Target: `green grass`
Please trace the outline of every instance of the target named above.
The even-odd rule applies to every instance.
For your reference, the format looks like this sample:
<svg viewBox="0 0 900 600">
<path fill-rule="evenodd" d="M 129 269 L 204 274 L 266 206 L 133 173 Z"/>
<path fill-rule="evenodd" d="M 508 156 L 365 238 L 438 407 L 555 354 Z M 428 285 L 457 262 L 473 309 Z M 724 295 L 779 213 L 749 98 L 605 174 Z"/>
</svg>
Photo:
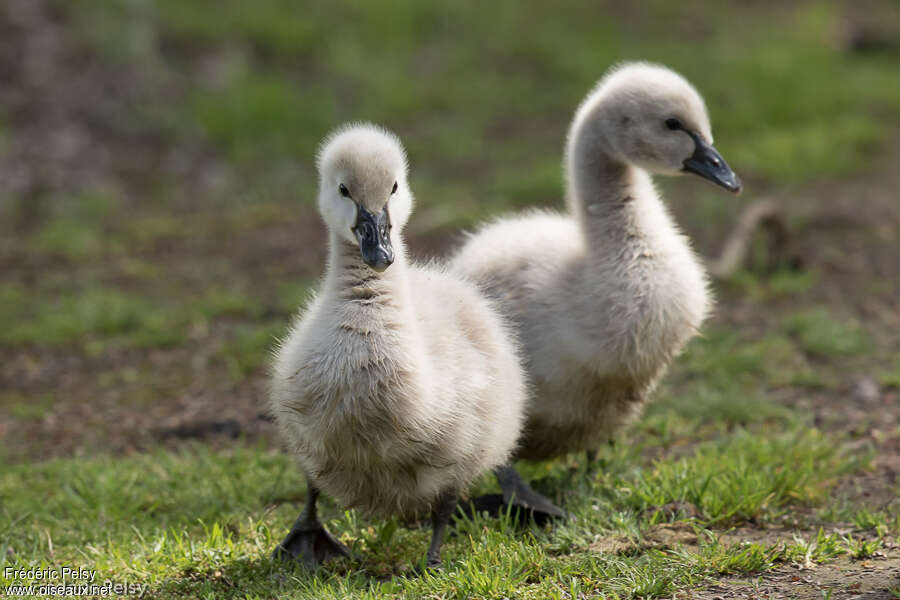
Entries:
<svg viewBox="0 0 900 600">
<path fill-rule="evenodd" d="M 160 309 L 150 300 L 143 296 L 128 294 L 117 289 L 97 288 L 77 294 L 52 298 L 43 298 L 36 304 L 30 302 L 22 307 L 24 317 L 3 333 L 3 340 L 9 343 L 34 343 L 61 344 L 78 341 L 87 349 L 101 350 L 93 343 L 103 340 L 123 339 L 138 346 L 149 345 L 170 345 L 185 341 L 184 332 L 185 323 L 180 316 Z"/>
<path fill-rule="evenodd" d="M 289 298 L 277 299 L 270 305 L 265 299 L 234 289 L 212 289 L 187 301 L 181 300 L 190 293 L 177 287 L 169 287 L 153 295 L 126 292 L 116 287 L 94 284 L 79 290 L 63 289 L 53 294 L 42 294 L 34 301 L 30 288 L 13 284 L 0 287 L 0 299 L 4 299 L 10 326 L 0 332 L 0 343 L 73 347 L 94 355 L 122 347 L 149 348 L 164 348 L 187 344 L 192 337 L 207 336 L 212 322 L 237 322 L 239 326 L 218 352 L 228 360 L 233 362 L 238 372 L 246 373 L 256 368 L 265 357 L 265 342 L 284 332 L 287 327 L 287 316 L 301 304 L 290 304 Z M 267 309 L 280 316 L 277 321 L 263 319 L 262 315 Z M 301 283 L 290 287 L 298 297 L 297 289 L 306 289 Z"/>
<path fill-rule="evenodd" d="M 195 72 L 184 101 L 150 111 L 150 126 L 169 128 L 168 135 L 203 135 L 257 187 L 286 163 L 309 179 L 316 145 L 327 132 L 341 122 L 361 119 L 376 120 L 398 131 L 409 146 L 414 184 L 424 207 L 455 205 L 453 224 L 467 224 L 472 212 L 487 204 L 495 210 L 558 200 L 560 158 L 566 124 L 579 100 L 610 65 L 627 58 L 661 61 L 686 74 L 708 98 L 718 142 L 729 161 L 750 181 L 798 182 L 865 169 L 900 118 L 900 89 L 890 57 L 849 55 L 832 41 L 843 17 L 840 5 L 809 1 L 789 9 L 753 8 L 692 2 L 688 20 L 659 0 L 646 4 L 639 19 L 627 9 L 568 1 L 550 7 L 536 2 L 526 8 L 509 0 L 486 6 L 470 0 L 445 7 L 397 2 L 388 9 L 349 3 L 311 2 L 301 9 L 282 0 L 267 0 L 248 7 L 238 1 L 182 3 L 175 0 L 143 4 L 119 0 L 101 8 L 83 1 L 61 6 L 88 33 L 87 40 L 106 56 L 185 66 Z M 133 37 L 120 33 L 143 28 L 154 32 L 156 44 L 135 58 Z M 870 8 L 888 15 L 893 7 L 887 2 Z M 313 185 L 306 186 L 306 201 L 312 200 Z"/>
<path fill-rule="evenodd" d="M 871 341 L 857 323 L 840 318 L 823 308 L 813 308 L 795 315 L 789 319 L 784 328 L 789 335 L 794 338 L 803 350 L 814 357 L 836 357 L 857 355 L 870 347 Z"/>
<path fill-rule="evenodd" d="M 256 323 L 239 327 L 236 331 L 217 353 L 217 357 L 225 362 L 230 375 L 235 380 L 240 380 L 260 370 L 266 365 L 277 339 L 284 336 L 287 329 L 285 324 L 281 322 L 276 322 L 264 327 Z"/>
<path fill-rule="evenodd" d="M 772 273 L 762 274 L 756 271 L 744 269 L 737 272 L 726 281 L 725 285 L 734 293 L 748 296 L 760 301 L 772 300 L 782 298 L 787 298 L 810 291 L 818 281 L 818 274 L 812 270 L 805 270 L 797 271 L 786 269 L 780 269 Z"/>
<path fill-rule="evenodd" d="M 832 40 L 843 19 L 842 6 L 822 0 L 779 6 L 652 0 L 635 9 L 621 3 L 413 2 L 370 5 L 343 2 L 127 0 L 53 0 L 53 18 L 76 38 L 79 59 L 109 73 L 145 78 L 153 92 L 129 105 L 127 122 L 105 124 L 149 153 L 146 177 L 59 192 L 57 196 L 12 198 L 0 216 L 10 269 L 0 282 L 0 349 L 16 370 L 54 363 L 56 356 L 94 359 L 101 367 L 75 399 L 50 388 L 59 382 L 12 378 L 0 398 L 10 429 L 55 417 L 58 404 L 94 401 L 90 391 L 120 390 L 135 410 L 149 410 L 192 385 L 260 383 L 268 351 L 313 287 L 322 265 L 314 253 L 315 148 L 324 135 L 345 120 L 374 120 L 398 132 L 407 146 L 417 206 L 408 230 L 420 240 L 468 227 L 504 211 L 561 204 L 561 151 L 568 122 L 577 104 L 609 66 L 625 58 L 661 61 L 686 75 L 707 99 L 718 147 L 746 182 L 749 198 L 778 189 L 779 198 L 816 180 L 864 173 L 877 160 L 900 123 L 900 82 L 891 56 L 847 54 Z M 579 457 L 520 466 L 537 487 L 568 508 L 574 518 L 550 530 L 480 517 L 458 524 L 445 549 L 446 570 L 417 578 L 408 571 L 423 555 L 429 532 L 346 512 L 326 499 L 322 505 L 327 524 L 357 555 L 312 575 L 272 563 L 266 557 L 298 513 L 304 485 L 292 460 L 264 445 L 242 442 L 223 450 L 192 446 L 121 457 L 98 455 L 3 465 L 0 471 L 0 566 L 72 565 L 96 568 L 104 578 L 148 584 L 153 598 L 663 598 L 721 576 L 754 574 L 786 562 L 826 562 L 839 556 L 868 557 L 900 529 L 900 514 L 831 495 L 837 478 L 868 466 L 869 453 L 843 454 L 843 437 L 813 428 L 810 415 L 782 404 L 779 393 L 838 393 L 851 373 L 871 373 L 883 388 L 900 388 L 900 361 L 882 356 L 875 330 L 836 310 L 810 303 L 827 272 L 781 270 L 771 275 L 742 270 L 718 288 L 720 295 L 742 296 L 764 318 L 744 328 L 722 321 L 688 346 L 630 436 L 601 452 L 598 473 L 587 475 Z M 738 202 L 709 186 L 683 179 L 658 182 L 699 248 L 709 248 L 733 222 Z M 787 523 L 815 528 L 821 523 L 853 523 L 853 534 L 816 533 L 774 542 L 740 543 L 731 528 Z M 695 531 L 698 543 L 656 548 L 646 542 L 668 517 L 653 508 L 672 502 L 691 503 L 700 518 L 677 526 Z M 172 351 L 196 358 L 155 372 L 137 359 Z M 184 151 L 190 173 L 175 177 L 166 168 L 173 147 Z M 194 187 L 209 162 L 222 168 L 224 184 Z M 15 119 L 0 113 L 0 144 L 16 143 Z M 608 538 L 628 540 L 622 552 L 599 551 L 598 543 Z M 891 17 L 896 7 L 889 1 L 868 6 L 873 16 Z M 474 493 L 495 489 L 487 478 Z"/>
<path fill-rule="evenodd" d="M 150 97 L 134 113 L 131 128 L 164 140 L 167 146 L 202 147 L 228 167 L 235 179 L 223 192 L 202 200 L 202 209 L 184 213 L 185 192 L 159 172 L 136 203 L 114 188 L 76 190 L 49 205 L 38 227 L 25 233 L 27 253 L 53 263 L 139 280 L 135 296 L 145 296 L 171 275 L 156 264 L 157 252 L 172 243 L 199 239 L 203 248 L 227 244 L 235 234 L 262 231 L 294 214 L 310 219 L 315 191 L 313 158 L 317 144 L 330 129 L 348 120 L 371 119 L 395 129 L 407 142 L 418 203 L 409 231 L 419 236 L 471 226 L 499 212 L 536 205 L 560 205 L 562 179 L 560 157 L 567 124 L 577 103 L 609 66 L 623 59 L 659 60 L 686 74 L 707 97 L 719 146 L 742 176 L 766 189 L 864 170 L 878 154 L 886 135 L 900 123 L 900 86 L 888 57 L 847 54 L 831 41 L 842 19 L 841 6 L 810 0 L 790 9 L 694 4 L 690 20 L 659 0 L 646 5 L 640 19 L 626 8 L 568 2 L 555 6 L 465 2 L 439 7 L 404 1 L 386 8 L 317 1 L 300 8 L 282 0 L 265 0 L 250 7 L 235 0 L 222 3 L 142 2 L 118 0 L 100 5 L 82 0 L 57 4 L 61 19 L 74 24 L 86 49 L 99 63 L 158 75 L 179 91 L 176 99 Z M 11 343 L 57 344 L 99 329 L 123 329 L 130 345 L 147 346 L 183 343 L 184 314 L 159 315 L 79 284 L 55 300 L 40 299 L 32 313 L 55 312 L 60 321 L 87 320 L 74 328 L 39 314 L 4 337 Z M 812 289 L 816 274 L 785 272 L 771 279 L 738 273 L 731 287 L 762 300 L 790 296 Z M 729 225 L 737 206 L 719 193 L 698 185 L 686 221 L 702 223 L 695 232 Z M 97 323 L 92 306 L 109 307 L 117 323 Z M 214 275 L 232 279 L 235 269 L 226 267 Z M 28 289 L 28 295 L 56 294 L 56 290 Z M 90 298 L 69 300 L 75 287 Z M 319 265 L 308 265 L 307 280 L 317 275 Z M 19 322 L 14 306 L 1 315 Z M 665 183 L 666 190 L 685 187 L 682 181 Z M 890 2 L 871 9 L 891 14 Z"/>
<path fill-rule="evenodd" d="M 840 476 L 867 466 L 869 453 L 843 454 L 840 437 L 811 428 L 807 417 L 768 398 L 769 386 L 785 385 L 815 345 L 807 336 L 823 320 L 843 334 L 857 327 L 819 310 L 797 312 L 782 331 L 758 335 L 716 327 L 691 344 L 633 434 L 600 453 L 598 473 L 587 476 L 575 457 L 552 462 L 521 465 L 524 473 L 571 513 L 572 519 L 552 529 L 518 528 L 507 519 L 462 522 L 445 548 L 446 570 L 416 579 L 408 568 L 420 562 L 429 532 L 404 528 L 389 520 L 368 521 L 325 500 L 322 508 L 329 528 L 354 550 L 355 560 L 333 565 L 313 575 L 272 563 L 266 556 L 297 515 L 304 483 L 289 457 L 265 447 L 240 444 L 224 452 L 199 446 L 121 458 L 93 457 L 12 465 L 0 478 L 0 539 L 11 539 L 0 550 L 0 566 L 70 565 L 98 569 L 104 576 L 149 585 L 153 597 L 221 598 L 226 597 L 365 598 L 385 597 L 568 598 L 570 594 L 660 598 L 720 576 L 753 574 L 786 562 L 823 562 L 842 555 L 864 557 L 878 550 L 880 538 L 900 525 L 894 514 L 856 506 L 832 509 L 831 520 L 851 521 L 877 537 L 834 537 L 745 544 L 727 536 L 733 526 L 815 523 L 817 510 L 830 508 L 830 488 Z M 287 323 L 286 316 L 268 322 L 248 294 L 222 289 L 197 302 L 208 320 L 235 321 L 231 336 L 214 356 L 237 381 L 258 371 L 271 343 Z M 640 540 L 667 518 L 653 508 L 680 501 L 696 507 L 698 544 L 643 549 Z M 308 288 L 301 282 L 280 285 L 274 305 L 288 307 L 301 302 Z M 611 535 L 634 540 L 630 551 L 613 553 L 596 550 L 592 544 Z M 40 417 L 47 405 L 26 408 L 19 396 L 2 400 L 22 418 Z M 105 310 L 99 324 L 109 321 L 114 335 L 127 320 L 115 310 Z M 840 352 L 817 354 L 817 369 L 845 356 Z M 494 490 L 489 477 L 473 493 Z"/>
<path fill-rule="evenodd" d="M 657 463 L 652 470 L 644 471 L 631 485 L 632 502 L 640 509 L 673 501 L 685 501 L 695 505 L 708 522 L 761 521 L 788 503 L 814 503 L 823 499 L 821 481 L 840 472 L 832 441 L 814 433 L 807 436 L 768 439 L 753 435 L 739 433 L 722 445 L 700 446 L 692 457 L 672 462 L 664 461 Z"/>
<path fill-rule="evenodd" d="M 12 416 L 18 419 L 38 419 L 43 418 L 49 414 L 56 400 L 53 394 L 44 394 L 38 397 L 28 397 L 17 392 L 5 392 L 0 394 L 0 406 Z"/>
<path fill-rule="evenodd" d="M 822 561 L 847 552 L 860 556 L 878 549 L 878 540 L 848 538 L 838 548 L 831 542 L 793 542 L 746 545 L 728 542 L 721 526 L 778 519 L 785 508 L 820 503 L 837 476 L 855 467 L 859 458 L 842 454 L 832 440 L 817 431 L 798 427 L 775 433 L 744 431 L 702 444 L 689 456 L 645 462 L 638 447 L 605 452 L 603 472 L 591 477 L 555 466 L 546 482 L 566 492 L 572 518 L 554 529 L 518 528 L 508 518 L 461 520 L 445 546 L 445 570 L 417 579 L 406 569 L 419 563 L 427 543 L 428 530 L 399 528 L 395 521 L 367 521 L 324 500 L 322 510 L 326 524 L 356 555 L 350 563 L 337 562 L 312 575 L 271 562 L 267 556 L 298 513 L 303 484 L 296 465 L 281 452 L 241 444 L 218 453 L 201 446 L 118 458 L 102 457 L 59 460 L 7 467 L 0 476 L 0 567 L 75 566 L 96 569 L 105 577 L 149 585 L 153 597 L 229 597 L 353 598 L 398 597 L 562 598 L 573 590 L 625 597 L 663 597 L 714 575 L 757 572 L 807 553 Z M 703 514 L 694 526 L 700 537 L 697 545 L 622 554 L 596 553 L 591 544 L 601 537 L 622 533 L 639 538 L 660 518 L 648 516 L 648 509 L 676 500 L 694 502 Z M 884 517 L 869 513 L 864 524 L 882 524 Z"/>
</svg>

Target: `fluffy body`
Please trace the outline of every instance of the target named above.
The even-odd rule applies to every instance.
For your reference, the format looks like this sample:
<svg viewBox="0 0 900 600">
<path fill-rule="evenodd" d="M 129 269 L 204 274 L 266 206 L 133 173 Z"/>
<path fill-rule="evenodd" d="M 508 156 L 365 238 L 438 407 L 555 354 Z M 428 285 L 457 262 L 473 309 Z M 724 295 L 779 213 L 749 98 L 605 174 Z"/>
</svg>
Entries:
<svg viewBox="0 0 900 600">
<path fill-rule="evenodd" d="M 615 70 L 602 79 L 579 108 L 570 129 L 564 161 L 568 214 L 537 212 L 495 221 L 474 234 L 451 262 L 451 271 L 471 278 L 500 305 L 513 324 L 522 347 L 535 394 L 517 457 L 540 460 L 579 450 L 596 448 L 636 418 L 666 367 L 696 333 L 712 306 L 706 274 L 686 239 L 672 221 L 646 169 L 673 175 L 694 149 L 689 137 L 665 130 L 662 115 L 674 114 L 712 143 L 704 102 L 688 83 L 668 69 L 636 63 Z"/>
<path fill-rule="evenodd" d="M 475 286 L 436 267 L 416 266 L 408 262 L 400 233 L 411 209 L 412 197 L 406 184 L 406 163 L 397 139 L 378 128 L 359 125 L 339 131 L 327 141 L 320 157 L 320 210 L 330 230 L 328 267 L 318 293 L 296 321 L 275 355 L 270 403 L 278 427 L 313 483 L 342 504 L 371 513 L 411 516 L 429 510 L 443 491 L 462 491 L 486 471 L 505 462 L 513 451 L 522 425 L 526 396 L 525 377 L 513 336 L 491 304 Z M 356 201 L 380 211 L 387 201 L 393 224 L 390 235 L 396 258 L 390 267 L 378 274 L 360 258 L 360 250 L 352 236 L 349 200 L 335 194 L 339 180 L 346 183 Z M 397 194 L 389 193 L 396 179 Z"/>
</svg>

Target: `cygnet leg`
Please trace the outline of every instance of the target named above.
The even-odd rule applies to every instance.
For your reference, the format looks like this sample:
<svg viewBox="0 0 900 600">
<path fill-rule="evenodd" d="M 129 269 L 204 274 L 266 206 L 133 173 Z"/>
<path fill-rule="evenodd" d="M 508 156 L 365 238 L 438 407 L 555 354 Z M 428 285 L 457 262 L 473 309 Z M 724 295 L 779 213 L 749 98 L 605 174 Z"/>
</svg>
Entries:
<svg viewBox="0 0 900 600">
<path fill-rule="evenodd" d="M 457 506 L 458 500 L 458 494 L 452 491 L 446 491 L 439 497 L 432 513 L 432 520 L 433 532 L 431 542 L 426 554 L 426 568 L 431 569 L 436 569 L 442 567 L 441 552 L 445 530 Z"/>
<path fill-rule="evenodd" d="M 273 559 L 286 560 L 298 560 L 308 569 L 313 570 L 321 564 L 333 558 L 346 557 L 350 556 L 349 550 L 326 530 L 317 517 L 317 502 L 320 492 L 307 477 L 307 500 L 306 505 L 287 536 L 275 549 L 272 555 Z"/>
</svg>

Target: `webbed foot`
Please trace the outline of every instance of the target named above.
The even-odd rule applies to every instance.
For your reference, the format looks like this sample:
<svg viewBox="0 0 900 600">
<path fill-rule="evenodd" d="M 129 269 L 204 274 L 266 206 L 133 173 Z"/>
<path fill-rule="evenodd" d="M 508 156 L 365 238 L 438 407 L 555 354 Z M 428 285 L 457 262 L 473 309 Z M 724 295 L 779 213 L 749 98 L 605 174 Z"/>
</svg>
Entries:
<svg viewBox="0 0 900 600">
<path fill-rule="evenodd" d="M 502 495 L 496 494 L 488 494 L 474 498 L 470 502 L 472 508 L 476 512 L 486 512 L 492 516 L 499 516 L 504 512 L 511 509 L 523 520 L 531 518 L 537 523 L 541 525 L 553 519 L 565 518 L 565 512 L 529 486 L 512 466 L 504 465 L 494 470 L 502 490 Z"/>
<path fill-rule="evenodd" d="M 349 557 L 350 553 L 348 548 L 328 532 L 320 522 L 316 521 L 310 523 L 296 524 L 289 534 L 274 550 L 272 556 L 273 560 L 291 561 L 296 560 L 309 570 L 314 570 L 321 564 L 335 558 Z"/>
<path fill-rule="evenodd" d="M 298 561 L 307 569 L 314 570 L 321 564 L 333 558 L 349 557 L 350 553 L 348 548 L 328 532 L 317 517 L 317 502 L 320 492 L 307 476 L 307 502 L 304 510 L 296 520 L 287 536 L 275 549 L 272 554 L 272 560 L 293 561 Z"/>
</svg>

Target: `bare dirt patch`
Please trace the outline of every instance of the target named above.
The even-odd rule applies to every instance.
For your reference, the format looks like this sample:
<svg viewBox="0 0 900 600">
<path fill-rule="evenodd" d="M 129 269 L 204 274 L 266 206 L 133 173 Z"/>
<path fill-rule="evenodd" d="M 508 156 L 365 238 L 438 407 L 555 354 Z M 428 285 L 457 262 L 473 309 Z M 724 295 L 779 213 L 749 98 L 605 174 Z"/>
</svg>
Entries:
<svg viewBox="0 0 900 600">
<path fill-rule="evenodd" d="M 190 436 L 165 434 L 170 430 L 212 432 L 205 438 L 219 439 L 215 423 L 232 420 L 239 425 L 227 427 L 226 441 L 237 430 L 240 436 L 266 435 L 268 427 L 259 417 L 265 403 L 265 377 L 262 369 L 239 382 L 232 381 L 223 367 L 210 358 L 228 335 L 230 324 L 224 321 L 202 338 L 172 349 L 114 351 L 99 357 L 87 356 L 76 348 L 2 347 L 0 377 L 4 390 L 29 399 L 52 393 L 55 404 L 42 416 L 18 417 L 6 411 L 0 417 L 0 432 L 19 458 L 37 458 L 106 450 L 117 452 L 140 449 L 162 438 L 172 443 Z M 860 440 L 879 448 L 874 473 L 866 473 L 848 488 L 871 484 L 884 490 L 874 493 L 880 500 L 896 489 L 898 473 L 897 427 L 900 422 L 900 388 L 879 385 L 874 376 L 900 350 L 894 289 L 878 282 L 900 281 L 900 261 L 886 258 L 895 254 L 895 241 L 900 239 L 900 221 L 890 191 L 900 184 L 898 173 L 886 168 L 869 177 L 831 184 L 826 190 L 818 184 L 800 194 L 801 213 L 814 199 L 820 214 L 833 214 L 840 226 L 825 228 L 814 218 L 791 228 L 792 243 L 801 251 L 807 266 L 820 272 L 819 282 L 807 294 L 785 301 L 774 300 L 764 315 L 757 305 L 736 294 L 722 294 L 716 318 L 719 324 L 754 330 L 776 327 L 782 312 L 801 305 L 834 304 L 856 315 L 889 351 L 870 371 L 852 370 L 839 375 L 845 383 L 837 389 L 782 388 L 773 392 L 781 402 L 812 411 L 818 426 L 852 432 Z M 315 277 L 322 262 L 323 246 L 319 229 L 296 216 L 278 221 L 263 221 L 226 239 L 214 231 L 139 251 L 138 256 L 152 263 L 175 265 L 169 274 L 198 290 L 219 284 L 230 273 L 261 294 L 272 290 L 272 282 L 298 281 Z M 13 267 L 4 278 L 26 282 L 37 272 L 56 266 L 25 267 L 27 255 L 10 243 L 2 254 Z M 434 256 L 447 246 L 458 233 L 411 239 L 416 256 Z M 863 196 L 884 208 L 867 208 L 851 216 L 846 199 Z M 229 260 L 234 244 L 241 247 L 238 260 Z M 288 323 L 289 313 L 269 315 Z M 101 379 L 117 381 L 116 385 L 101 386 Z"/>
<path fill-rule="evenodd" d="M 727 599 L 774 600 L 778 599 L 817 600 L 828 598 L 871 600 L 892 600 L 898 597 L 900 585 L 900 551 L 895 547 L 884 552 L 884 556 L 865 560 L 842 559 L 812 568 L 801 568 L 796 565 L 785 565 L 761 574 L 744 577 L 723 579 L 718 583 L 699 591 L 680 592 L 677 597 L 701 600 L 723 600 Z"/>
<path fill-rule="evenodd" d="M 900 591 L 900 546 L 887 540 L 886 546 L 867 559 L 855 559 L 844 556 L 821 565 L 808 560 L 783 564 L 765 572 L 736 577 L 724 577 L 700 589 L 680 591 L 676 596 L 683 599 L 712 600 L 736 599 L 771 600 L 790 598 L 817 600 L 824 598 L 855 598 L 871 600 L 887 600 L 895 598 Z M 593 552 L 632 555 L 651 550 L 667 551 L 681 549 L 696 550 L 700 542 L 694 525 L 685 521 L 655 525 L 644 532 L 642 538 L 638 540 L 619 535 L 604 537 L 594 542 L 588 549 Z M 815 539 L 816 531 L 784 528 L 761 529 L 754 527 L 742 527 L 730 530 L 714 532 L 720 543 L 728 545 L 756 543 L 768 547 L 790 544 L 797 538 L 806 540 Z"/>
<path fill-rule="evenodd" d="M 698 538 L 694 528 L 688 522 L 677 522 L 657 525 L 644 532 L 642 539 L 637 540 L 621 535 L 607 536 L 594 541 L 588 548 L 591 552 L 602 553 L 625 554 L 636 554 L 650 549 L 661 550 L 667 550 L 674 549 L 680 546 L 694 546 L 698 544 Z"/>
</svg>

